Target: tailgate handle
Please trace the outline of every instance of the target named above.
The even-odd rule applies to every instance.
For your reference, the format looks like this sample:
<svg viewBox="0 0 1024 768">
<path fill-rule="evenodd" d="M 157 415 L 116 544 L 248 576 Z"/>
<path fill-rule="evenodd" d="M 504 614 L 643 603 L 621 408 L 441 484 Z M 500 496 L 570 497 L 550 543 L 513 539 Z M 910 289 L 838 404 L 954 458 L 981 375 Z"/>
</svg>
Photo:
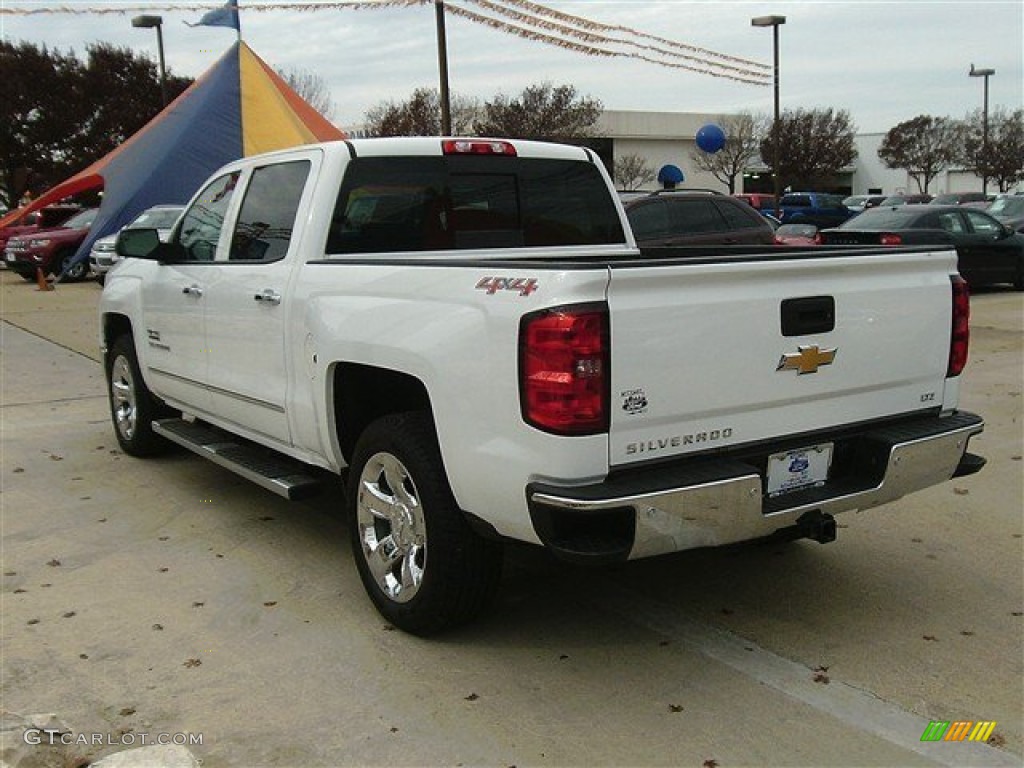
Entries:
<svg viewBox="0 0 1024 768">
<path fill-rule="evenodd" d="M 783 300 L 781 306 L 781 330 L 783 336 L 790 337 L 831 332 L 835 327 L 835 302 L 833 296 L 817 296 L 788 299 Z"/>
</svg>

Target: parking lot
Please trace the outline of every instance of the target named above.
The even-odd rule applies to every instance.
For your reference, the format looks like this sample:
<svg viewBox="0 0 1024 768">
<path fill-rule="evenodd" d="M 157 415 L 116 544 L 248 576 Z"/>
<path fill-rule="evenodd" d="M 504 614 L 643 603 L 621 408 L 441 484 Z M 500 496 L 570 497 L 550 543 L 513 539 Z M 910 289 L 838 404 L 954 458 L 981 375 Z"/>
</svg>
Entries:
<svg viewBox="0 0 1024 768">
<path fill-rule="evenodd" d="M 102 744 L 78 747 L 73 757 L 92 759 L 141 743 L 142 733 L 200 736 L 188 747 L 206 766 L 726 766 L 1022 765 L 1024 728 L 1024 488 L 1022 424 L 1024 314 L 1020 292 L 984 291 L 972 299 L 972 356 L 961 405 L 986 417 L 987 429 L 971 445 L 990 462 L 983 471 L 871 511 L 842 515 L 836 543 L 759 544 L 704 550 L 595 570 L 561 564 L 526 546 L 511 550 L 496 610 L 471 627 L 431 640 L 412 638 L 385 625 L 366 598 L 351 558 L 338 489 L 309 502 L 286 502 L 185 451 L 142 462 L 119 453 L 109 420 L 96 339 L 97 284 L 62 284 L 48 293 L 8 272 L 0 272 L 2 299 L 2 593 L 2 708 L 8 713 L 54 713 L 74 734 L 105 736 Z M 990 743 L 921 741 L 930 721 L 995 721 Z"/>
</svg>

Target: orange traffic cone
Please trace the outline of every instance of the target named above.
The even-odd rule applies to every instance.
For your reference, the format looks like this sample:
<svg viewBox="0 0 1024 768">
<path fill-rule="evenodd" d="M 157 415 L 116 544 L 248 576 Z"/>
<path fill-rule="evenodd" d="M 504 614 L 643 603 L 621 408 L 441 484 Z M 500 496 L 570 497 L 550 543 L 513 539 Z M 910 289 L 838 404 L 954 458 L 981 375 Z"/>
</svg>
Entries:
<svg viewBox="0 0 1024 768">
<path fill-rule="evenodd" d="M 48 283 L 45 275 L 41 267 L 37 267 L 36 274 L 37 290 L 42 291 L 52 291 L 54 290 L 53 286 Z"/>
</svg>

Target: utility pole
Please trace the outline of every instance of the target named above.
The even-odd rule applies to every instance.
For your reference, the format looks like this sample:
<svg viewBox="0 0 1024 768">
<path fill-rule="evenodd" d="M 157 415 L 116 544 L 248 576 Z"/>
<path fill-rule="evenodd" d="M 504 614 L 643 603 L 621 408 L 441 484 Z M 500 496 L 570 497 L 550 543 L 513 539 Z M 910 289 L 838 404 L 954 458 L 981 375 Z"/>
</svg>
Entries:
<svg viewBox="0 0 1024 768">
<path fill-rule="evenodd" d="M 446 35 L 443 0 L 435 0 L 435 7 L 440 84 L 441 134 L 448 137 L 452 132 L 448 68 Z"/>
</svg>

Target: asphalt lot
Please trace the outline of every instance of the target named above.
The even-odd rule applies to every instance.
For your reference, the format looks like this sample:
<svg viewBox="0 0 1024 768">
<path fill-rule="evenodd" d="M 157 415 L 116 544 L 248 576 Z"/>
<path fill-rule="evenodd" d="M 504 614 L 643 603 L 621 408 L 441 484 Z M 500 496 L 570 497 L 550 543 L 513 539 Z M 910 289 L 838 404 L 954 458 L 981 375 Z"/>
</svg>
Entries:
<svg viewBox="0 0 1024 768">
<path fill-rule="evenodd" d="M 104 735 L 102 745 L 75 748 L 86 758 L 99 757 L 159 733 L 202 735 L 190 749 L 207 766 L 411 765 L 562 766 L 784 766 L 1021 765 L 1024 724 L 1024 584 L 1022 436 L 1024 302 L 1020 293 L 993 290 L 974 297 L 971 358 L 961 401 L 989 422 L 971 448 L 990 459 L 984 471 L 868 512 L 843 515 L 836 543 L 744 546 L 693 552 L 596 571 L 563 565 L 525 546 L 510 553 L 498 606 L 484 622 L 429 642 L 389 630 L 366 599 L 350 556 L 338 493 L 301 503 L 286 502 L 185 451 L 145 462 L 122 455 L 111 432 L 96 340 L 96 284 L 61 285 L 49 293 L 0 270 L 2 603 L 2 708 L 10 713 L 54 713 L 78 735 Z M 996 721 L 993 745 L 920 741 L 930 720 Z"/>
</svg>

